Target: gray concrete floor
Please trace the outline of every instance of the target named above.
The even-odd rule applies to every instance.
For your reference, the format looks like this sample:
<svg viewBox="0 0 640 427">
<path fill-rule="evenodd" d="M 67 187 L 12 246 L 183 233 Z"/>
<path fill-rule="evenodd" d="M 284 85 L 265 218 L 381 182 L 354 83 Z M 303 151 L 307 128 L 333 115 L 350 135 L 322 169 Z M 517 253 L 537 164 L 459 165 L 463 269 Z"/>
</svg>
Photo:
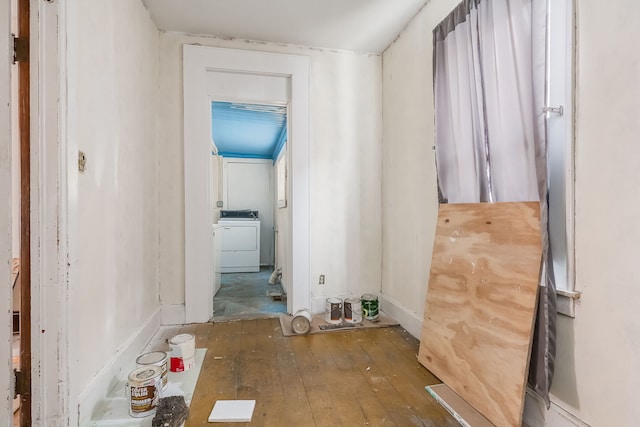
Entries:
<svg viewBox="0 0 640 427">
<path fill-rule="evenodd" d="M 286 300 L 284 294 L 281 300 L 277 300 L 267 294 L 283 294 L 281 285 L 269 285 L 268 281 L 273 269 L 269 267 L 262 267 L 259 273 L 225 273 L 221 275 L 221 288 L 215 296 L 213 302 L 214 308 L 213 321 L 280 317 L 280 313 L 286 313 Z"/>
</svg>

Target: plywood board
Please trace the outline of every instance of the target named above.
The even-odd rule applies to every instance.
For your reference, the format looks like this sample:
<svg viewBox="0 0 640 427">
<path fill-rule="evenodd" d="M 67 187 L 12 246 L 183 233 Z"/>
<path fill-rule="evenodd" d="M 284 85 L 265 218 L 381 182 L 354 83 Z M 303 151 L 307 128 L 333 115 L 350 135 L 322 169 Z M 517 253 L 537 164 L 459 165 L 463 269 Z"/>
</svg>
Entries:
<svg viewBox="0 0 640 427">
<path fill-rule="evenodd" d="M 539 226 L 539 203 L 535 202 L 509 203 L 449 204 L 440 206 L 439 210 L 418 360 L 467 402 L 497 426 L 520 426 L 521 422 L 541 262 L 541 242 Z"/>
</svg>

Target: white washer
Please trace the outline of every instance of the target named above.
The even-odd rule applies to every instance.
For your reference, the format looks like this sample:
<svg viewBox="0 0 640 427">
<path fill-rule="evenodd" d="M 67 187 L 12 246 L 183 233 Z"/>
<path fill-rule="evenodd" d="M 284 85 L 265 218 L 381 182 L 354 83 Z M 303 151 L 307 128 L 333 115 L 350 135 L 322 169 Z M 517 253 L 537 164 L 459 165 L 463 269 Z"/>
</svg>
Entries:
<svg viewBox="0 0 640 427">
<path fill-rule="evenodd" d="M 252 218 L 223 218 L 218 221 L 221 230 L 220 253 L 220 273 L 247 272 L 260 272 L 260 221 Z"/>
</svg>

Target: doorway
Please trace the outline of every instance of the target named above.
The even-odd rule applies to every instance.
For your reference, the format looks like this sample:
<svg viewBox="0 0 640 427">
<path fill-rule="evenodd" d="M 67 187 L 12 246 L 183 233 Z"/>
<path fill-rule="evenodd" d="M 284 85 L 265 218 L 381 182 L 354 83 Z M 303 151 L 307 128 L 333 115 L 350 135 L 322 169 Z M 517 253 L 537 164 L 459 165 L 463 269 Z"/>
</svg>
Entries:
<svg viewBox="0 0 640 427">
<path fill-rule="evenodd" d="M 275 255 L 275 242 L 276 230 L 285 225 L 280 216 L 276 215 L 278 176 L 276 172 L 276 160 L 283 154 L 288 134 L 286 105 L 213 101 L 211 110 L 213 151 L 215 155 L 211 170 L 212 180 L 211 208 L 214 221 L 218 226 L 215 238 L 220 240 L 218 260 L 220 275 L 216 275 L 215 292 L 213 300 L 213 320 L 277 317 L 286 310 L 286 293 L 280 282 L 282 263 Z"/>
<path fill-rule="evenodd" d="M 187 322 L 205 322 L 211 318 L 213 311 L 213 284 L 214 272 L 212 268 L 213 251 L 210 208 L 211 204 L 210 184 L 211 120 L 209 109 L 202 106 L 210 105 L 211 100 L 222 98 L 250 101 L 274 100 L 268 93 L 274 86 L 283 85 L 287 92 L 287 99 L 280 100 L 291 105 L 290 146 L 287 152 L 290 178 L 287 182 L 289 201 L 287 207 L 286 248 L 286 271 L 283 267 L 282 278 L 287 288 L 287 312 L 310 306 L 309 243 L 309 58 L 303 56 L 276 54 L 186 45 L 184 49 L 184 137 L 185 193 L 185 222 L 185 317 Z M 242 84 L 237 80 L 255 80 L 256 84 Z M 266 79 L 277 83 L 269 85 L 264 84 Z M 208 79 L 215 72 L 215 79 Z"/>
</svg>

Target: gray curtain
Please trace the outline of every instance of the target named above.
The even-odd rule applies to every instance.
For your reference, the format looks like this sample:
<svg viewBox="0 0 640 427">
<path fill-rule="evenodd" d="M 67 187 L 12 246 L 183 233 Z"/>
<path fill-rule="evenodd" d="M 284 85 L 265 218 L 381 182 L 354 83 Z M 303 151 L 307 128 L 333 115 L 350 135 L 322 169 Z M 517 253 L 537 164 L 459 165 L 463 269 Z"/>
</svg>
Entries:
<svg viewBox="0 0 640 427">
<path fill-rule="evenodd" d="M 434 79 L 437 171 L 441 203 L 507 202 L 540 200 L 544 259 L 528 384 L 549 404 L 549 392 L 554 369 L 556 304 L 552 265 L 548 248 L 547 167 L 546 127 L 544 112 L 546 85 L 546 0 L 465 0 L 441 23 L 434 30 Z"/>
</svg>

